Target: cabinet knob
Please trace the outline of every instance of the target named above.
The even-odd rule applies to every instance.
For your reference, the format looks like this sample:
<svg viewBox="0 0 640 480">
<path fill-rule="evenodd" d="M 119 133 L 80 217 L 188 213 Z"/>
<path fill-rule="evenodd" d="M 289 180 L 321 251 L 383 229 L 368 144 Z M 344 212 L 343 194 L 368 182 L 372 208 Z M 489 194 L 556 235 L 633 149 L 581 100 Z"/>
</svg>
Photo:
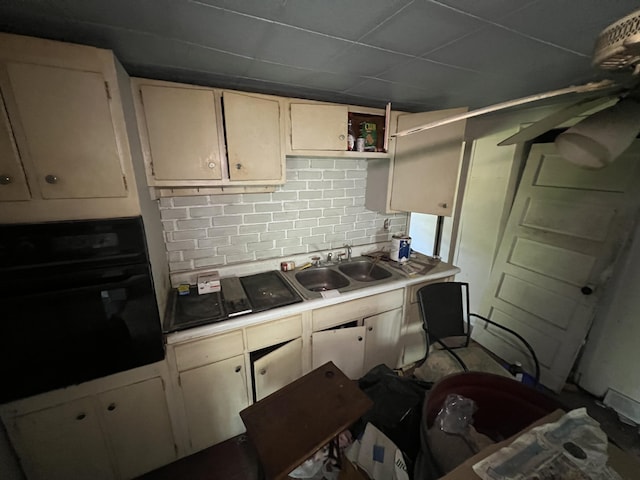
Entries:
<svg viewBox="0 0 640 480">
<path fill-rule="evenodd" d="M 46 182 L 50 184 L 54 184 L 58 183 L 58 177 L 50 174 L 51 175 L 46 175 L 45 180 Z"/>
<path fill-rule="evenodd" d="M 235 167 L 236 167 L 237 170 L 240 170 L 242 168 L 242 164 L 240 163 L 236 163 Z"/>
<path fill-rule="evenodd" d="M 586 285 L 581 288 L 581 293 L 586 296 L 591 295 L 593 292 L 593 287 L 590 285 Z"/>
<path fill-rule="evenodd" d="M 371 326 L 369 326 L 368 329 L 368 331 L 373 331 L 373 327 Z"/>
<path fill-rule="evenodd" d="M 11 183 L 12 182 L 12 178 L 8 175 L 4 174 L 0 174 L 0 185 L 7 185 Z"/>
<path fill-rule="evenodd" d="M 448 208 L 448 204 L 445 202 L 446 203 L 441 203 L 438 205 L 442 208 Z"/>
<path fill-rule="evenodd" d="M 340 135 L 339 138 L 340 140 L 344 140 L 345 139 L 345 135 Z"/>
<path fill-rule="evenodd" d="M 236 366 L 235 368 L 235 372 L 237 373 L 241 371 L 241 366 Z"/>
<path fill-rule="evenodd" d="M 265 375 L 267 371 L 266 369 L 261 369 L 259 373 L 261 374 L 259 375 Z"/>
<path fill-rule="evenodd" d="M 116 404 L 114 403 L 112 403 L 108 405 L 107 410 L 110 411 L 114 411 L 116 408 Z"/>
<path fill-rule="evenodd" d="M 362 341 L 363 339 L 363 337 L 361 336 L 359 336 L 357 337 L 358 341 Z"/>
<path fill-rule="evenodd" d="M 76 420 L 79 420 L 80 421 L 86 418 L 86 414 L 85 413 L 81 413 L 76 416 Z"/>
<path fill-rule="evenodd" d="M 215 164 L 214 162 L 209 162 L 208 164 L 208 168 L 213 169 L 214 169 L 216 165 Z"/>
</svg>

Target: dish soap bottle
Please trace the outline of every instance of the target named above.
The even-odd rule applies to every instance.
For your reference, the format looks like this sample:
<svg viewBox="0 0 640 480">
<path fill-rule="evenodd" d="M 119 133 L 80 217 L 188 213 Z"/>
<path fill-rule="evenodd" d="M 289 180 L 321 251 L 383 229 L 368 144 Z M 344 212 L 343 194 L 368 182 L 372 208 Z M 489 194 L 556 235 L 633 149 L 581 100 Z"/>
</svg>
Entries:
<svg viewBox="0 0 640 480">
<path fill-rule="evenodd" d="M 355 147 L 355 138 L 352 127 L 352 121 L 348 119 L 348 123 L 347 150 L 349 151 L 353 151 Z"/>
</svg>

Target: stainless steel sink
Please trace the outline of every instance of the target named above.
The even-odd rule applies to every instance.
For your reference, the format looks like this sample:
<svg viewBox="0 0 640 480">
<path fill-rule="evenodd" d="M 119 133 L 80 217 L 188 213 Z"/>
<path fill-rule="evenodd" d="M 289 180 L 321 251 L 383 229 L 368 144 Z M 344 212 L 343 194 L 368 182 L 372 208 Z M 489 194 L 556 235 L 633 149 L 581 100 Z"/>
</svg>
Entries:
<svg viewBox="0 0 640 480">
<path fill-rule="evenodd" d="M 343 264 L 338 266 L 339 271 L 353 279 L 362 282 L 372 282 L 388 278 L 392 276 L 392 273 L 384 268 L 368 260 L 361 260 Z"/>
<path fill-rule="evenodd" d="M 326 267 L 317 267 L 295 273 L 296 280 L 306 289 L 313 292 L 319 292 L 347 287 L 350 283 L 348 279 L 336 271 Z"/>
<path fill-rule="evenodd" d="M 380 264 L 373 263 L 369 258 L 359 257 L 349 261 L 327 264 L 317 267 L 311 267 L 304 270 L 284 272 L 284 276 L 299 293 L 306 299 L 320 298 L 323 291 L 334 290 L 343 293 L 384 283 L 403 278 L 402 274 Z"/>
</svg>

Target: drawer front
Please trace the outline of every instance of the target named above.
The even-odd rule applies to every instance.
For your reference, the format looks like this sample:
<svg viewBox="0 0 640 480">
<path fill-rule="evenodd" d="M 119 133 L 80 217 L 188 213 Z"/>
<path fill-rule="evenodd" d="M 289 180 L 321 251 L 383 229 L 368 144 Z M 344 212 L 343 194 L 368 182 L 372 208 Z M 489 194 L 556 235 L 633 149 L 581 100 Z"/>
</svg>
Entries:
<svg viewBox="0 0 640 480">
<path fill-rule="evenodd" d="M 417 302 L 417 291 L 424 286 L 435 283 L 447 282 L 452 281 L 454 277 L 453 276 L 447 277 L 443 279 L 439 279 L 425 282 L 413 285 L 408 288 L 409 300 L 408 298 L 409 303 L 416 304 Z"/>
<path fill-rule="evenodd" d="M 175 349 L 177 368 L 181 371 L 208 364 L 232 357 L 243 353 L 244 347 L 242 335 L 242 331 L 235 331 L 230 333 L 219 335 L 177 346 Z"/>
<path fill-rule="evenodd" d="M 254 351 L 263 348 L 279 344 L 302 336 L 302 315 L 295 315 L 263 324 L 246 328 L 247 344 L 248 351 Z"/>
<path fill-rule="evenodd" d="M 403 305 L 403 288 L 389 292 L 359 299 L 344 303 L 318 309 L 313 311 L 313 331 L 319 331 L 349 322 L 355 320 L 359 320 L 365 317 L 400 307 Z"/>
</svg>

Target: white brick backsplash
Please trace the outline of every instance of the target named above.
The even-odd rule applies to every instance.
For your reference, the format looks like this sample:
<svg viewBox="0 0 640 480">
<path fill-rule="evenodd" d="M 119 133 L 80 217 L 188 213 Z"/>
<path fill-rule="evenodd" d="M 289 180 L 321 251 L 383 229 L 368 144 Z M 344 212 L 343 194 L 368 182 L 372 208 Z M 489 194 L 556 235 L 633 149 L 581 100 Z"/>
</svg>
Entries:
<svg viewBox="0 0 640 480">
<path fill-rule="evenodd" d="M 261 233 L 260 236 L 260 240 L 266 241 L 269 240 L 278 240 L 285 239 L 286 237 L 286 232 L 287 231 L 283 230 L 282 231 L 270 232 Z"/>
<path fill-rule="evenodd" d="M 278 212 L 283 210 L 283 208 L 282 204 L 278 203 L 262 203 L 258 204 L 255 204 L 255 212 Z"/>
<path fill-rule="evenodd" d="M 272 221 L 272 215 L 269 213 L 262 213 L 258 214 L 250 214 L 244 215 L 244 224 L 263 224 Z"/>
<path fill-rule="evenodd" d="M 173 198 L 173 206 L 176 207 L 184 206 L 209 205 L 209 198 L 206 196 L 186 196 L 184 197 L 177 197 Z"/>
<path fill-rule="evenodd" d="M 265 241 L 261 242 L 253 242 L 247 243 L 247 250 L 251 252 L 251 251 L 256 252 L 262 251 L 271 250 L 274 248 L 274 242 L 272 241 Z"/>
<path fill-rule="evenodd" d="M 239 227 L 239 233 L 242 234 L 257 233 L 266 232 L 266 228 L 267 228 L 266 224 L 252 224 L 248 225 L 244 225 Z"/>
<path fill-rule="evenodd" d="M 342 249 L 346 242 L 359 246 L 389 241 L 392 233 L 407 231 L 408 215 L 403 213 L 387 215 L 368 210 L 364 207 L 367 169 L 367 161 L 363 159 L 334 159 L 328 158 L 310 159 L 287 158 L 287 182 L 272 193 L 163 197 L 158 202 L 165 233 L 170 272 L 243 263 L 291 255 L 310 254 L 321 251 L 323 256 L 328 249 Z M 390 231 L 383 231 L 384 219 L 390 219 Z"/>
<path fill-rule="evenodd" d="M 231 205 L 225 205 L 223 208 L 224 215 L 242 214 L 249 213 L 254 213 L 254 204 L 233 204 Z"/>
<path fill-rule="evenodd" d="M 242 215 L 234 215 L 232 216 L 220 216 L 213 218 L 213 225 L 216 226 L 243 225 L 243 219 Z"/>
</svg>

